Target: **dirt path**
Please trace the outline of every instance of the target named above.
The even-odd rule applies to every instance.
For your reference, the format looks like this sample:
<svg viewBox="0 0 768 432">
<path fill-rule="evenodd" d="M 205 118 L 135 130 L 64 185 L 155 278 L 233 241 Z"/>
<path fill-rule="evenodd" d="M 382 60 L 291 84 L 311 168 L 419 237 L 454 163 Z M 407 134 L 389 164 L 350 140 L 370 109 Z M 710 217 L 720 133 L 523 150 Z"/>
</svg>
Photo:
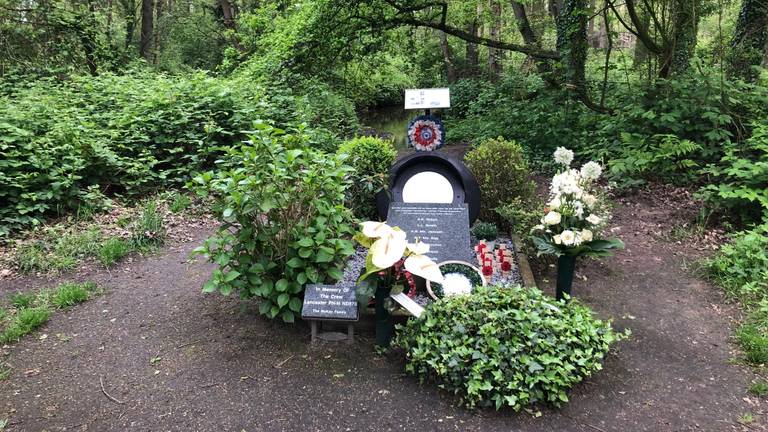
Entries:
<svg viewBox="0 0 768 432">
<path fill-rule="evenodd" d="M 634 335 L 607 358 L 604 370 L 573 389 L 570 403 L 561 410 L 543 408 L 541 417 L 507 411 L 468 411 L 456 406 L 456 400 L 430 384 L 421 387 L 413 377 L 405 376 L 398 357 L 384 358 L 372 355 L 372 331 L 365 328 L 354 347 L 333 344 L 311 349 L 307 325 L 289 326 L 261 319 L 253 305 L 244 305 L 235 299 L 199 293 L 211 266 L 188 262 L 187 254 L 206 233 L 200 232 L 194 242 L 177 245 L 113 271 L 77 275 L 109 288 L 109 292 L 66 313 L 56 314 L 43 331 L 3 350 L 15 372 L 0 384 L 0 419 L 10 418 L 9 431 L 125 431 L 314 431 L 348 430 L 567 431 L 705 431 L 760 430 L 765 403 L 747 396 L 746 389 L 752 375 L 748 369 L 730 363 L 735 354 L 729 341 L 734 308 L 723 306 L 715 288 L 688 276 L 680 269 L 686 254 L 676 250 L 682 246 L 654 239 L 647 233 L 675 218 L 668 210 L 655 208 L 649 199 L 640 206 L 618 207 L 615 222 L 628 247 L 625 252 L 585 269 L 573 291 L 603 317 L 615 319 L 616 328 L 630 327 Z M 43 280 L 0 280 L 0 294 L 40 284 Z M 738 416 L 751 412 L 757 420 L 747 427 L 737 423 Z M 122 403 L 111 400 L 102 392 L 101 381 L 107 393 Z"/>
</svg>

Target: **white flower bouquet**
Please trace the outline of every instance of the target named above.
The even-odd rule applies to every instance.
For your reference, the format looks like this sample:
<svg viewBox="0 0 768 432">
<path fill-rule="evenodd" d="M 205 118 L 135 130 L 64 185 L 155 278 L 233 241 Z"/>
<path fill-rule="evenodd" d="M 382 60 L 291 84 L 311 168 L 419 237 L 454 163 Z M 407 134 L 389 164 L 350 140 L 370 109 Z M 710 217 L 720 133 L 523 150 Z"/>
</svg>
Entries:
<svg viewBox="0 0 768 432">
<path fill-rule="evenodd" d="M 549 200 L 540 224 L 534 227 L 532 231 L 533 240 L 539 255 L 550 254 L 558 256 L 607 256 L 615 249 L 622 249 L 625 245 L 618 239 L 599 239 L 599 234 L 610 218 L 605 205 L 596 190 L 595 181 L 602 175 L 602 167 L 597 163 L 592 161 L 583 165 L 580 170 L 570 168 L 574 155 L 572 151 L 559 146 L 554 154 L 555 161 L 563 167 L 552 179 Z"/>
</svg>

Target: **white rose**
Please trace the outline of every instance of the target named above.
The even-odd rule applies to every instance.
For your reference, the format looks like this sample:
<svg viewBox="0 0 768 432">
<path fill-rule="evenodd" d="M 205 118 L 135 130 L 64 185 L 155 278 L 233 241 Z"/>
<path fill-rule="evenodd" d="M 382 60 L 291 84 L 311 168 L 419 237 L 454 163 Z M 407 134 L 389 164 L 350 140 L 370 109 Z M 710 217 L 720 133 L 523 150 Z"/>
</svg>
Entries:
<svg viewBox="0 0 768 432">
<path fill-rule="evenodd" d="M 532 229 L 532 231 L 543 231 L 545 228 L 545 226 L 540 224 L 535 226 Z"/>
<path fill-rule="evenodd" d="M 548 203 L 548 206 L 551 208 L 555 209 L 559 208 L 562 204 L 562 203 L 559 197 L 555 197 L 553 200 Z"/>
<path fill-rule="evenodd" d="M 576 241 L 576 237 L 574 232 L 570 230 L 566 230 L 561 233 L 560 238 L 563 244 L 567 246 L 573 245 Z"/>
<path fill-rule="evenodd" d="M 554 237 L 553 235 L 553 241 L 556 243 L 554 244 L 558 244 L 558 245 L 562 243 L 560 235 L 555 235 Z"/>
<path fill-rule="evenodd" d="M 593 206 L 597 203 L 597 199 L 594 195 L 588 194 L 586 194 L 582 199 L 586 205 L 590 208 L 595 207 Z"/>
<path fill-rule="evenodd" d="M 561 215 L 557 212 L 553 211 L 551 211 L 545 215 L 544 219 L 544 223 L 548 225 L 556 225 L 560 223 L 562 219 Z"/>
<path fill-rule="evenodd" d="M 554 153 L 554 158 L 557 163 L 562 165 L 569 166 L 574 158 L 574 153 L 570 150 L 563 147 L 558 147 Z"/>
<path fill-rule="evenodd" d="M 593 239 L 593 233 L 591 230 L 585 229 L 581 231 L 581 237 L 584 242 L 591 242 Z"/>
<path fill-rule="evenodd" d="M 601 218 L 594 214 L 591 214 L 590 216 L 586 218 L 587 221 L 593 225 L 597 225 L 601 222 Z"/>
</svg>

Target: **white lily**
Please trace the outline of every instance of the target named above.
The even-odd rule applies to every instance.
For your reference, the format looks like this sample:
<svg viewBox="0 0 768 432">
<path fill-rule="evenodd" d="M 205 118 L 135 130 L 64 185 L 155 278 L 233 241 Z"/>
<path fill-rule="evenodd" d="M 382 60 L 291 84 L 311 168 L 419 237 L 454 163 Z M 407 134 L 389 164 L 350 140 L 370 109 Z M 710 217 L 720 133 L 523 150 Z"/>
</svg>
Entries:
<svg viewBox="0 0 768 432">
<path fill-rule="evenodd" d="M 362 223 L 362 231 L 365 236 L 371 238 L 379 238 L 391 235 L 393 229 L 384 222 L 367 221 Z"/>
<path fill-rule="evenodd" d="M 390 228 L 389 234 L 381 237 L 372 244 L 370 250 L 373 264 L 377 267 L 383 269 L 391 267 L 396 262 L 401 259 L 407 246 L 406 233 L 398 230 L 393 230 Z"/>
<path fill-rule="evenodd" d="M 443 283 L 444 278 L 437 264 L 428 257 L 424 255 L 412 255 L 404 261 L 405 269 L 414 275 L 421 277 L 432 282 Z"/>
</svg>

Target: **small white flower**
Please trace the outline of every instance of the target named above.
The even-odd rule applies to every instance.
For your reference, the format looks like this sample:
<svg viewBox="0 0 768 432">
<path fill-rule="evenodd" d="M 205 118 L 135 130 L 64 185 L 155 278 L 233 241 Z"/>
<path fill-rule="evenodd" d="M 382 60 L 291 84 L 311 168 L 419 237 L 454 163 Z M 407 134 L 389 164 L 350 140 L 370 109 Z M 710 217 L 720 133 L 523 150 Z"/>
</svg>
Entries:
<svg viewBox="0 0 768 432">
<path fill-rule="evenodd" d="M 597 199 L 594 195 L 588 194 L 586 194 L 582 199 L 587 206 L 587 207 L 592 208 L 597 203 Z"/>
<path fill-rule="evenodd" d="M 554 235 L 553 238 L 554 243 L 559 245 L 560 244 L 562 243 L 561 236 L 561 235 L 557 234 L 559 235 Z"/>
<path fill-rule="evenodd" d="M 556 225 L 560 223 L 562 219 L 561 215 L 557 212 L 555 211 L 551 211 L 545 215 L 544 219 L 544 223 L 548 225 Z"/>
<path fill-rule="evenodd" d="M 569 166 L 573 160 L 574 156 L 574 152 L 570 150 L 563 147 L 558 147 L 554 153 L 554 158 L 557 163 L 565 166 Z"/>
<path fill-rule="evenodd" d="M 590 216 L 586 218 L 587 222 L 591 223 L 593 225 L 597 225 L 601 222 L 601 218 L 594 214 L 591 214 Z"/>
<path fill-rule="evenodd" d="M 585 229 L 581 231 L 581 237 L 584 242 L 591 242 L 593 239 L 593 233 L 591 230 Z"/>
<path fill-rule="evenodd" d="M 582 166 L 580 173 L 583 178 L 593 181 L 599 178 L 602 173 L 602 168 L 597 162 L 591 161 Z"/>
<path fill-rule="evenodd" d="M 562 204 L 561 200 L 559 196 L 556 196 L 555 198 L 551 200 L 548 204 L 549 207 L 553 209 L 558 209 Z"/>
<path fill-rule="evenodd" d="M 561 233 L 560 238 L 562 242 L 565 246 L 570 246 L 575 244 L 576 238 L 575 234 L 573 231 L 569 230 L 565 230 Z"/>
<path fill-rule="evenodd" d="M 577 201 L 578 202 L 574 202 L 574 215 L 581 220 L 584 213 L 584 208 L 582 203 Z"/>
<path fill-rule="evenodd" d="M 540 224 L 533 227 L 533 230 L 540 231 L 545 229 L 545 226 L 541 224 Z"/>
<path fill-rule="evenodd" d="M 472 285 L 470 280 L 465 276 L 459 273 L 450 273 L 445 275 L 442 284 L 443 292 L 446 297 L 471 294 L 472 290 Z"/>
</svg>

